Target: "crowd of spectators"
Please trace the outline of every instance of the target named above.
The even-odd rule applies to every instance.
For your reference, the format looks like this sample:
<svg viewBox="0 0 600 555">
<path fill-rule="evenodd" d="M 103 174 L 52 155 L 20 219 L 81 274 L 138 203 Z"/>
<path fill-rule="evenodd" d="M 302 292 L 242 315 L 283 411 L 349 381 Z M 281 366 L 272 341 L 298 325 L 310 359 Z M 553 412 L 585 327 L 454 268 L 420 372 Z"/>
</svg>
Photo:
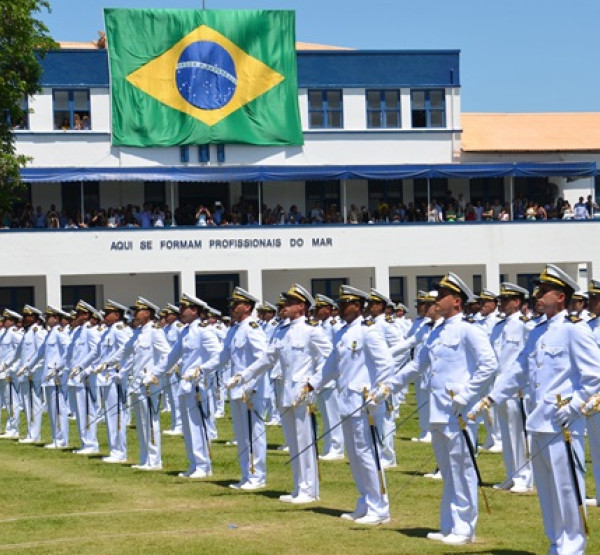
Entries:
<svg viewBox="0 0 600 555">
<path fill-rule="evenodd" d="M 180 226 L 220 226 L 259 225 L 259 216 L 255 204 L 242 198 L 228 210 L 219 200 L 210 207 L 203 204 L 196 206 L 189 204 L 177 208 L 173 214 L 168 206 L 154 206 L 147 202 L 141 207 L 130 204 L 124 207 L 94 210 L 89 210 L 82 216 L 80 212 L 58 211 L 54 203 L 47 212 L 39 205 L 34 210 L 31 204 L 26 204 L 19 210 L 6 211 L 2 218 L 2 228 L 33 228 L 70 229 L 104 227 L 113 228 L 142 228 Z M 573 207 L 568 201 L 561 198 L 549 203 L 539 203 L 520 196 L 514 199 L 512 207 L 495 199 L 491 202 L 466 202 L 460 194 L 457 199 L 448 196 L 443 202 L 433 198 L 431 203 L 405 203 L 389 204 L 381 201 L 374 211 L 351 203 L 345 220 L 349 224 L 365 224 L 419 222 L 503 221 L 518 220 L 583 220 L 600 216 L 600 208 L 589 194 L 586 202 L 582 196 Z M 295 204 L 287 210 L 279 204 L 272 208 L 263 205 L 261 219 L 263 225 L 343 224 L 343 216 L 336 204 L 332 202 L 324 209 L 317 200 L 305 216 Z"/>
</svg>

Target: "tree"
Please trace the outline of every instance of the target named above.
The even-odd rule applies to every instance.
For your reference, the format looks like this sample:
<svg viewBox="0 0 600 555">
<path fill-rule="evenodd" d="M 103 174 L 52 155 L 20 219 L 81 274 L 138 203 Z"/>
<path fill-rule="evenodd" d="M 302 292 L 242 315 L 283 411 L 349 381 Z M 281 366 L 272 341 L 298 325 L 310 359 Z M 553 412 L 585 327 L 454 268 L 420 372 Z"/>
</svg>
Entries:
<svg viewBox="0 0 600 555">
<path fill-rule="evenodd" d="M 50 10 L 49 0 L 1 0 L 0 5 L 0 210 L 5 210 L 23 186 L 20 176 L 20 168 L 24 167 L 29 159 L 25 156 L 16 154 L 13 126 L 21 122 L 24 116 L 21 103 L 23 99 L 39 92 L 42 69 L 39 61 L 47 51 L 58 46 L 50 37 L 47 27 L 34 16 L 42 10 Z"/>
</svg>

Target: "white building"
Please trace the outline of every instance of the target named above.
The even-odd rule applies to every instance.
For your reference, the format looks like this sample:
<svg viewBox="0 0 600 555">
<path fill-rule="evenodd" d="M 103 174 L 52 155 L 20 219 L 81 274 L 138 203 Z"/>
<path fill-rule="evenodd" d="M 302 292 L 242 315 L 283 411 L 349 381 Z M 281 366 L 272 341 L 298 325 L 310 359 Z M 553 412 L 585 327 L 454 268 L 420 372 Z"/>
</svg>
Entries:
<svg viewBox="0 0 600 555">
<path fill-rule="evenodd" d="M 533 197 L 562 196 L 573 202 L 594 192 L 600 145 L 598 115 L 505 115 L 461 114 L 459 51 L 363 51 L 298 47 L 299 99 L 305 143 L 302 147 L 263 147 L 244 145 L 220 145 L 163 148 L 112 147 L 107 52 L 102 49 L 71 48 L 49 53 L 45 59 L 41 94 L 27 100 L 31 112 L 16 133 L 18 151 L 34 159 L 22 173 L 29 186 L 24 200 L 46 211 L 53 204 L 72 213 L 148 202 L 176 207 L 221 202 L 229 207 L 242 196 L 254 207 L 296 206 L 307 215 L 318 201 L 325 207 L 335 202 L 346 219 L 351 205 L 376 208 L 380 202 L 422 204 L 450 193 L 467 201 L 499 199 L 509 203 L 515 193 Z M 21 307 L 23 303 L 71 305 L 80 297 L 98 305 L 108 297 L 130 303 L 139 293 L 162 304 L 175 300 L 181 292 L 193 292 L 220 308 L 236 283 L 269 301 L 295 281 L 335 297 L 340 283 L 381 290 L 411 303 L 418 289 L 430 288 L 431 282 L 451 268 L 476 288 L 498 290 L 501 278 L 526 284 L 545 262 L 559 263 L 579 276 L 584 286 L 588 277 L 600 275 L 600 256 L 593 247 L 600 221 L 516 222 L 506 223 L 413 223 L 366 225 L 290 225 L 280 226 L 178 227 L 158 229 L 6 230 L 0 233 L 1 255 L 0 306 Z M 86 122 L 84 130 L 71 130 L 77 118 Z"/>
</svg>

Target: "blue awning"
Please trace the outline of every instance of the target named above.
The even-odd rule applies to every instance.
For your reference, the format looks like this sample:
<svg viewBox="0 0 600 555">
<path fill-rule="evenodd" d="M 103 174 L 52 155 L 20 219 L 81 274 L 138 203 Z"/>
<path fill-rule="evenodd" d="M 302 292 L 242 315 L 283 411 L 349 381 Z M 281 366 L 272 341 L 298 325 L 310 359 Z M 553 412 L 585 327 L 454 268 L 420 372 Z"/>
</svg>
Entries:
<svg viewBox="0 0 600 555">
<path fill-rule="evenodd" d="M 48 183 L 94 181 L 153 181 L 198 182 L 261 181 L 267 182 L 288 181 L 363 179 L 384 180 L 418 178 L 459 178 L 463 179 L 512 176 L 525 177 L 546 177 L 550 176 L 571 177 L 596 176 L 597 170 L 595 161 L 563 163 L 523 163 L 477 164 L 413 165 L 359 165 L 337 166 L 229 166 L 209 167 L 205 166 L 181 167 L 57 168 L 25 168 L 21 170 L 22 179 L 28 183 Z"/>
</svg>

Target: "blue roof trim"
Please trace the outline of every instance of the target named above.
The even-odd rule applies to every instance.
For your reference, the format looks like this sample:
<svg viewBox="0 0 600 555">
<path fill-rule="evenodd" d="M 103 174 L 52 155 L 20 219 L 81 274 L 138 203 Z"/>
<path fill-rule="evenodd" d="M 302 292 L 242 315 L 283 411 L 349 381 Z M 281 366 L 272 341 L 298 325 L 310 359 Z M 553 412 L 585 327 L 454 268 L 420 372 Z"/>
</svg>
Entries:
<svg viewBox="0 0 600 555">
<path fill-rule="evenodd" d="M 437 51 L 395 51 L 350 50 L 346 51 L 297 51 L 299 88 L 360 87 L 380 88 L 385 87 L 459 87 L 459 50 Z M 48 52 L 41 62 L 43 70 L 42 87 L 109 87 L 108 55 L 106 50 L 66 49 Z"/>
<path fill-rule="evenodd" d="M 533 177 L 559 176 L 568 177 L 581 177 L 597 175 L 596 162 L 574 162 L 572 163 L 527 163 L 481 164 L 413 165 L 383 165 L 375 166 L 367 165 L 345 166 L 250 166 L 220 167 L 162 167 L 100 168 L 26 168 L 21 170 L 22 179 L 29 183 L 47 183 L 93 181 L 154 181 L 199 182 L 321 180 L 362 179 L 455 178 L 497 177 L 510 176 Z"/>
<path fill-rule="evenodd" d="M 109 84 L 109 77 L 107 53 L 105 50 L 79 50 L 56 50 L 48 52 L 41 62 L 43 71 L 41 82 L 42 87 L 59 87 L 82 88 L 92 87 L 107 88 Z"/>
<path fill-rule="evenodd" d="M 298 52 L 298 83 L 300 88 L 331 87 L 421 87 L 460 87 L 459 62 L 459 50 L 448 51 L 338 51 Z"/>
</svg>

